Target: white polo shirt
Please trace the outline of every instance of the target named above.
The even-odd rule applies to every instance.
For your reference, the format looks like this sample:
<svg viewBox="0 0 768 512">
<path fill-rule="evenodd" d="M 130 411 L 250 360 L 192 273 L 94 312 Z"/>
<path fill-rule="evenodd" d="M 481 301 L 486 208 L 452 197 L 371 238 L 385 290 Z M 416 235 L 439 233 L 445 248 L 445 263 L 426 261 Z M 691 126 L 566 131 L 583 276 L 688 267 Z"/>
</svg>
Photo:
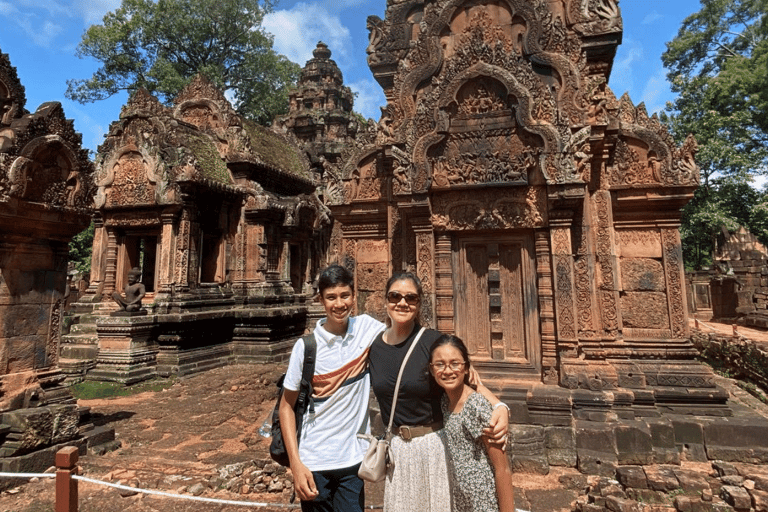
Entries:
<svg viewBox="0 0 768 512">
<path fill-rule="evenodd" d="M 317 343 L 316 365 L 313 380 L 315 414 L 305 413 L 299 445 L 299 455 L 303 464 L 312 471 L 340 469 L 352 466 L 361 462 L 369 441 L 357 438 L 358 433 L 370 433 L 368 406 L 370 391 L 370 380 L 367 360 L 370 346 L 378 334 L 385 328 L 384 324 L 365 314 L 350 318 L 347 333 L 343 336 L 332 335 L 323 327 L 325 319 L 319 320 L 313 332 Z M 297 391 L 300 386 L 305 344 L 301 338 L 294 344 L 284 382 L 285 389 Z"/>
</svg>

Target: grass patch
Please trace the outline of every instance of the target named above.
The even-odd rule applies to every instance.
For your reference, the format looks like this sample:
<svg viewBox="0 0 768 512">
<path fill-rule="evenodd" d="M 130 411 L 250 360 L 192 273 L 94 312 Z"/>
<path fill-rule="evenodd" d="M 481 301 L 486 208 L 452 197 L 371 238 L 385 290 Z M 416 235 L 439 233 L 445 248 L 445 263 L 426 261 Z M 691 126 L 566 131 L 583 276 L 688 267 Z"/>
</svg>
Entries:
<svg viewBox="0 0 768 512">
<path fill-rule="evenodd" d="M 95 381 L 86 381 L 80 382 L 71 386 L 70 390 L 76 399 L 99 399 L 123 397 L 130 396 L 145 392 L 156 392 L 161 391 L 170 387 L 174 384 L 174 379 L 154 379 L 128 386 L 120 383 Z"/>
</svg>

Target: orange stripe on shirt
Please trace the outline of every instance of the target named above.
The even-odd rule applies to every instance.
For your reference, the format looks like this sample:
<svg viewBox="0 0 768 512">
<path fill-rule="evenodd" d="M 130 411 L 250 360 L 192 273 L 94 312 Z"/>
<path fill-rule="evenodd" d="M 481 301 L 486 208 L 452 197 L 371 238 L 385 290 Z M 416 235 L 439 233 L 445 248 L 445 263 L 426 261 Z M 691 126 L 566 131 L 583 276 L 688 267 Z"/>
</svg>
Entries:
<svg viewBox="0 0 768 512">
<path fill-rule="evenodd" d="M 344 382 L 359 375 L 367 369 L 369 349 L 366 349 L 360 356 L 337 370 L 323 375 L 315 375 L 312 380 L 314 392 L 314 396 L 318 398 L 323 398 L 331 395 L 342 386 Z"/>
</svg>

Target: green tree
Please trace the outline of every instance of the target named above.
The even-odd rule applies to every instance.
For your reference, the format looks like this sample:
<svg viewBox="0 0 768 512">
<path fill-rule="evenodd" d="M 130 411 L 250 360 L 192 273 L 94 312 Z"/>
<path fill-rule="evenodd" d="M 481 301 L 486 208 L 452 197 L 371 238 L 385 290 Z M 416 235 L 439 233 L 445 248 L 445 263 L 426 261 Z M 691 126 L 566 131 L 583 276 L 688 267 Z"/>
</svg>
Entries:
<svg viewBox="0 0 768 512">
<path fill-rule="evenodd" d="M 755 231 L 759 217 L 752 212 L 761 202 L 760 194 L 749 186 L 753 176 L 768 173 L 768 0 L 701 0 L 701 9 L 685 19 L 676 37 L 667 44 L 667 51 L 661 56 L 673 89 L 678 95 L 674 102 L 669 103 L 662 117 L 676 141 L 682 142 L 689 133 L 693 133 L 699 143 L 697 162 L 701 168 L 702 186 L 684 210 L 681 230 L 686 266 L 696 268 L 711 264 L 715 248 L 715 239 L 722 227 L 735 230 L 737 223 Z"/>
<path fill-rule="evenodd" d="M 86 229 L 74 236 L 69 245 L 69 261 L 74 263 L 76 269 L 80 272 L 86 273 L 90 272 L 91 266 L 92 252 L 95 229 L 93 222 L 86 228 Z"/>
<path fill-rule="evenodd" d="M 268 124 L 275 116 L 288 111 L 288 89 L 297 79 L 301 67 L 273 50 L 273 37 L 262 28 L 263 17 L 273 9 L 273 0 L 123 0 L 119 8 L 105 15 L 101 25 L 92 25 L 84 34 L 77 48 L 78 57 L 93 57 L 103 64 L 89 79 L 68 79 L 67 98 L 83 103 L 104 99 L 122 91 L 131 92 L 142 86 L 168 104 L 195 75 L 200 72 L 223 90 L 233 92 L 235 109 L 241 114 L 262 124 Z"/>
<path fill-rule="evenodd" d="M 676 100 L 667 106 L 668 122 L 676 139 L 682 141 L 688 133 L 694 133 L 701 147 L 697 157 L 705 178 L 717 172 L 724 175 L 766 173 L 768 161 L 768 0 L 701 0 L 702 9 L 686 18 L 676 37 L 667 44 L 667 50 L 662 56 L 673 91 L 679 94 Z"/>
</svg>

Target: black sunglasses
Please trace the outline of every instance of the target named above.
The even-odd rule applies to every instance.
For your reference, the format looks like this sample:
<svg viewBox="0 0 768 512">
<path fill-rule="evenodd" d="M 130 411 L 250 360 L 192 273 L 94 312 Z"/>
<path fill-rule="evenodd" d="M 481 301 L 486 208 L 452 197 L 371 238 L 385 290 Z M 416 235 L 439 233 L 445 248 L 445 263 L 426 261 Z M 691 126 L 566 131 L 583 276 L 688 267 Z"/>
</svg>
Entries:
<svg viewBox="0 0 768 512">
<path fill-rule="evenodd" d="M 390 291 L 387 295 L 387 301 L 392 304 L 398 304 L 404 298 L 407 304 L 412 306 L 419 304 L 420 300 L 418 294 L 410 293 L 402 294 L 399 292 L 394 291 Z"/>
</svg>

